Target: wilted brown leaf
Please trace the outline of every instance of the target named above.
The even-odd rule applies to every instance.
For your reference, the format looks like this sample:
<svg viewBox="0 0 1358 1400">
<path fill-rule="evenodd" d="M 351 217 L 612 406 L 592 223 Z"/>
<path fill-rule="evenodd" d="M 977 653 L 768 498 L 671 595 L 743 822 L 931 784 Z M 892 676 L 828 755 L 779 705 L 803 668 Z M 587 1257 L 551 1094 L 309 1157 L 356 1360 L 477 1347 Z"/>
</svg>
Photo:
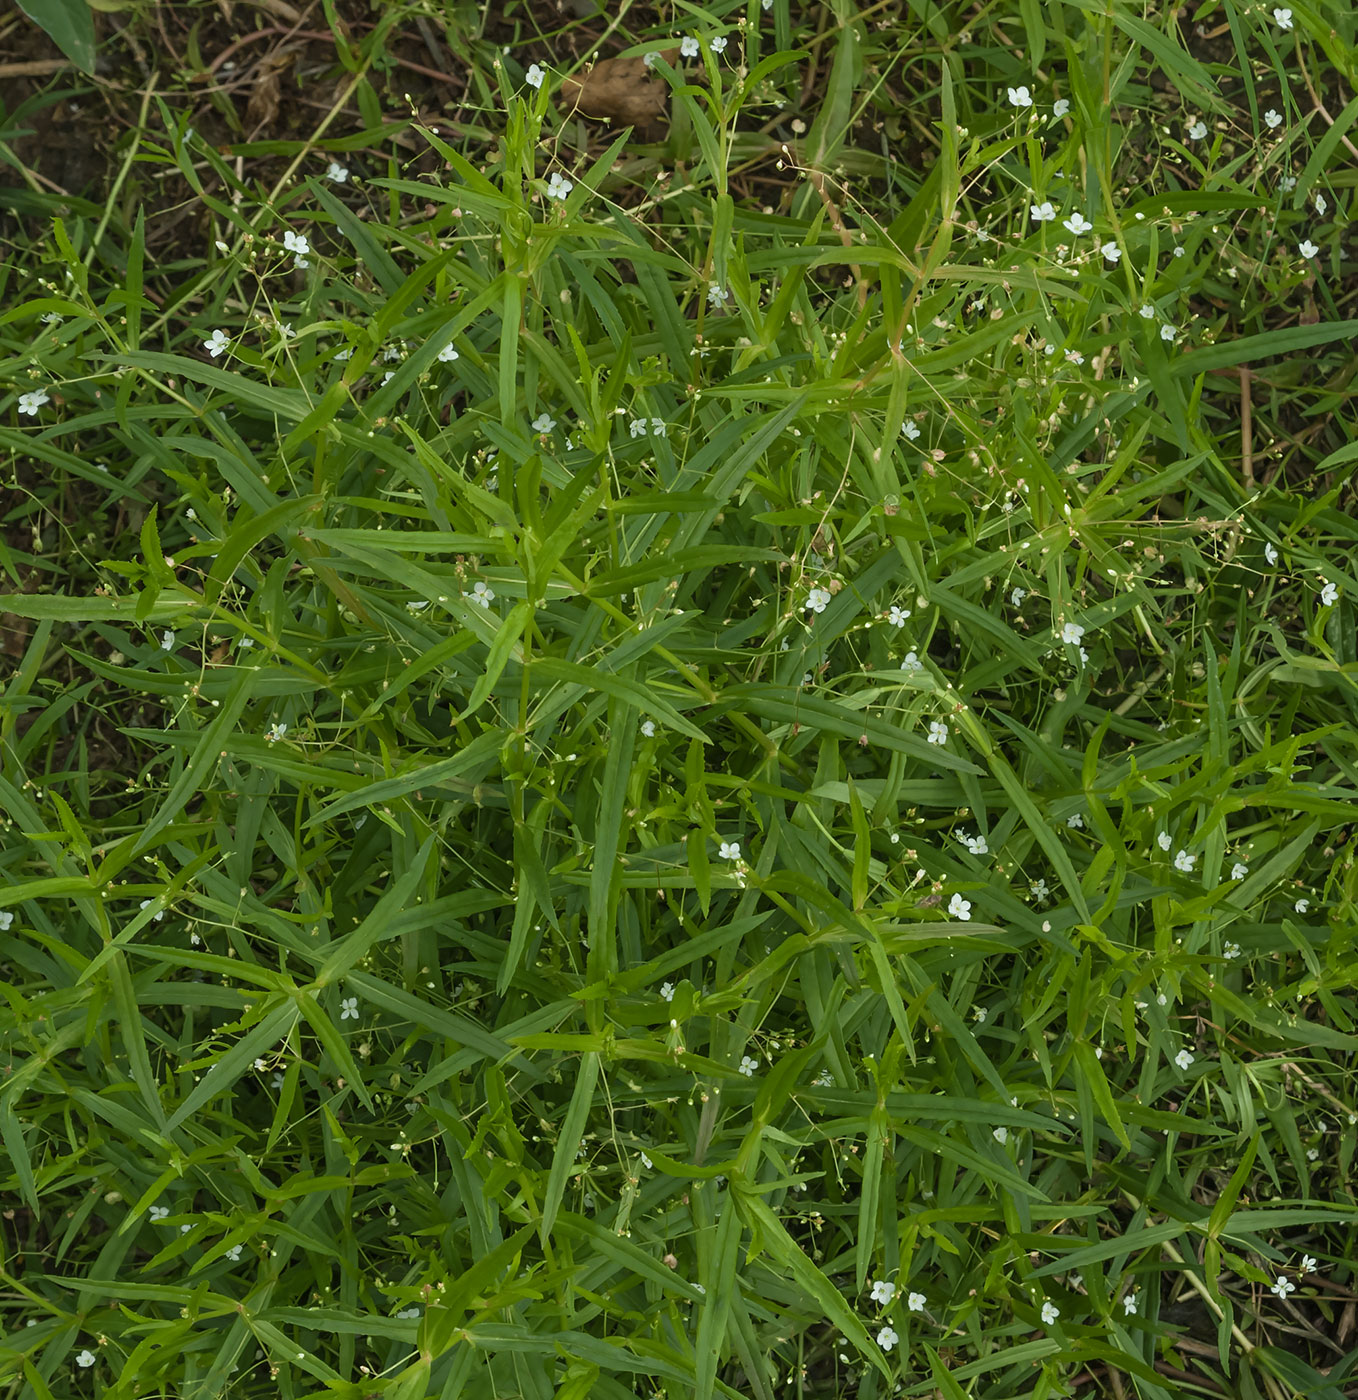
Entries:
<svg viewBox="0 0 1358 1400">
<path fill-rule="evenodd" d="M 588 117 L 634 127 L 645 137 L 658 136 L 668 122 L 668 86 L 646 67 L 644 56 L 607 59 L 595 65 L 581 79 L 565 79 L 560 88 L 562 100 L 570 108 Z M 667 63 L 674 64 L 679 52 L 677 48 L 659 51 Z"/>
<path fill-rule="evenodd" d="M 296 53 L 296 48 L 277 50 L 265 56 L 258 65 L 246 111 L 247 125 L 253 125 L 255 132 L 274 122 L 279 110 L 281 81 L 284 73 L 294 60 Z"/>
</svg>

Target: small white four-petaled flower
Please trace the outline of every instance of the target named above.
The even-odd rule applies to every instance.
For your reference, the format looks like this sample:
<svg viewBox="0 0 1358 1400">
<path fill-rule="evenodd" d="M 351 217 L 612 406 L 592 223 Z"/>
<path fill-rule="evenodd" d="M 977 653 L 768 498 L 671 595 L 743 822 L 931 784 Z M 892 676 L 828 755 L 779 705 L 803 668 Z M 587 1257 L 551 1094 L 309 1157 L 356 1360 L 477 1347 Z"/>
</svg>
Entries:
<svg viewBox="0 0 1358 1400">
<path fill-rule="evenodd" d="M 739 860 L 741 856 L 741 850 L 738 842 L 733 842 L 721 841 L 719 851 L 719 858 L 729 860 Z"/>
<path fill-rule="evenodd" d="M 680 51 L 682 56 L 686 58 L 690 58 L 698 56 L 700 49 L 700 45 L 698 39 L 693 36 L 686 36 L 681 40 Z"/>
<path fill-rule="evenodd" d="M 1056 217 L 1056 212 L 1050 201 L 1045 201 L 1040 204 L 1033 204 L 1030 211 L 1032 220 L 1038 222 L 1047 222 L 1054 221 Z"/>
<path fill-rule="evenodd" d="M 283 739 L 288 729 L 288 724 L 285 722 L 273 722 L 265 733 L 266 741 L 272 744 L 277 742 Z"/>
<path fill-rule="evenodd" d="M 1174 1062 L 1180 1070 L 1185 1071 L 1189 1068 L 1194 1061 L 1194 1057 L 1190 1052 L 1185 1049 L 1181 1049 L 1174 1057 Z"/>
<path fill-rule="evenodd" d="M 1007 90 L 1009 100 L 1012 106 L 1020 109 L 1033 107 L 1033 99 L 1028 87 L 1026 86 L 1010 87 Z"/>
<path fill-rule="evenodd" d="M 923 1311 L 927 1305 L 927 1299 L 922 1293 L 916 1292 L 912 1292 L 908 1295 L 907 1302 L 907 1307 L 912 1312 L 918 1313 Z"/>
<path fill-rule="evenodd" d="M 720 36 L 713 38 L 710 42 L 710 49 L 715 54 L 721 54 L 727 48 L 727 38 Z"/>
<path fill-rule="evenodd" d="M 1182 849 L 1175 854 L 1174 865 L 1177 870 L 1186 873 L 1192 873 L 1196 860 L 1196 855 Z"/>
<path fill-rule="evenodd" d="M 889 1352 L 898 1341 L 898 1335 L 889 1324 L 882 1327 L 877 1335 L 876 1341 L 883 1351 Z"/>
<path fill-rule="evenodd" d="M 1318 254 L 1319 250 L 1318 246 L 1310 240 L 1306 239 L 1299 244 L 1299 251 L 1302 257 L 1308 260 L 1314 258 Z"/>
<path fill-rule="evenodd" d="M 969 921 L 971 917 L 971 903 L 962 897 L 961 893 L 954 893 L 949 903 L 948 910 L 949 915 L 961 921 Z"/>
<path fill-rule="evenodd" d="M 1044 1324 L 1048 1326 L 1052 1325 L 1060 1315 L 1060 1309 L 1049 1300 L 1042 1305 L 1041 1312 L 1041 1319 Z"/>
<path fill-rule="evenodd" d="M 1274 8 L 1273 13 L 1273 18 L 1280 29 L 1287 31 L 1293 29 L 1293 16 L 1290 8 Z"/>
<path fill-rule="evenodd" d="M 824 612 L 831 599 L 831 595 L 828 590 L 814 586 L 810 590 L 804 607 L 818 614 Z"/>
<path fill-rule="evenodd" d="M 753 1077 L 756 1069 L 758 1068 L 758 1060 L 745 1054 L 742 1058 L 739 1068 L 739 1072 L 746 1077 Z"/>
<path fill-rule="evenodd" d="M 871 1298 L 873 1302 L 883 1306 L 889 1305 L 896 1291 L 896 1287 L 893 1283 L 886 1281 L 876 1281 L 871 1284 Z"/>
<path fill-rule="evenodd" d="M 1204 138 L 1207 133 L 1207 128 L 1204 122 L 1200 120 L 1196 120 L 1189 125 L 1188 134 L 1189 138 L 1196 141 Z"/>
<path fill-rule="evenodd" d="M 547 193 L 548 197 L 564 201 L 568 196 L 573 188 L 573 183 L 559 172 L 553 171 L 550 177 Z"/>
<path fill-rule="evenodd" d="M 1069 218 L 1063 221 L 1063 226 L 1076 236 L 1089 232 L 1093 227 L 1093 223 L 1085 219 L 1082 213 L 1077 211 Z"/>
<path fill-rule="evenodd" d="M 94 1365 L 97 1359 L 96 1355 L 87 1348 L 80 1350 L 75 1359 L 78 1366 L 84 1368 L 88 1368 Z"/>
<path fill-rule="evenodd" d="M 938 745 L 946 745 L 949 733 L 947 724 L 935 720 L 930 722 L 929 732 L 927 738 L 927 742 Z"/>
<path fill-rule="evenodd" d="M 1321 591 L 1321 601 L 1323 606 L 1331 606 L 1337 601 L 1339 594 L 1338 586 L 1332 582 L 1326 582 Z"/>
<path fill-rule="evenodd" d="M 478 581 L 469 596 L 471 601 L 488 610 L 496 595 L 484 581 Z"/>
<path fill-rule="evenodd" d="M 1086 629 L 1078 624 L 1069 622 L 1063 625 L 1060 638 L 1063 643 L 1078 646 L 1082 641 Z"/>
<path fill-rule="evenodd" d="M 326 178 L 334 183 L 342 184 L 347 182 L 350 173 L 347 168 L 335 161 L 331 161 L 328 165 L 326 172 Z"/>
<path fill-rule="evenodd" d="M 1240 880 L 1244 878 L 1248 875 L 1248 866 L 1242 862 L 1236 862 L 1233 866 L 1231 872 L 1231 878 L 1234 880 Z"/>
<path fill-rule="evenodd" d="M 343 998 L 341 1002 L 341 1019 L 359 1019 L 358 1000 L 356 996 Z"/>
<path fill-rule="evenodd" d="M 1269 1291 L 1284 1301 L 1290 1293 L 1296 1291 L 1296 1285 L 1284 1276 L 1279 1276 Z"/>
<path fill-rule="evenodd" d="M 203 343 L 203 347 L 211 357 L 218 358 L 230 345 L 230 338 L 224 330 L 216 329 L 207 340 Z"/>
<path fill-rule="evenodd" d="M 37 416 L 40 408 L 50 401 L 50 396 L 43 390 L 39 389 L 21 394 L 18 401 L 18 411 L 27 416 Z"/>
</svg>

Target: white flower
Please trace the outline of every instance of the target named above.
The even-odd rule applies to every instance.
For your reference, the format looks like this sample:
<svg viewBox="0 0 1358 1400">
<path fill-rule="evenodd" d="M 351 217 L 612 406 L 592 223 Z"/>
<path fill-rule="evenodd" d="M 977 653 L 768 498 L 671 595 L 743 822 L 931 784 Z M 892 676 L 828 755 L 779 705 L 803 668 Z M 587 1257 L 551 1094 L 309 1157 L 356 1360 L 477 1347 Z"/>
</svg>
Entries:
<svg viewBox="0 0 1358 1400">
<path fill-rule="evenodd" d="M 629 427 L 630 436 L 634 439 L 645 435 L 647 430 L 647 424 L 644 418 L 630 420 Z"/>
<path fill-rule="evenodd" d="M 77 1364 L 84 1369 L 93 1366 L 97 1359 L 96 1355 L 87 1348 L 80 1350 L 75 1359 Z"/>
<path fill-rule="evenodd" d="M 733 842 L 721 841 L 719 849 L 719 858 L 726 860 L 739 860 L 741 857 L 741 850 L 738 842 Z"/>
<path fill-rule="evenodd" d="M 304 255 L 311 251 L 309 242 L 305 235 L 298 234 L 288 230 L 283 237 L 283 245 L 286 250 L 299 255 Z"/>
<path fill-rule="evenodd" d="M 396 371 L 388 371 L 383 374 L 381 383 L 383 387 L 390 382 L 396 375 Z"/>
<path fill-rule="evenodd" d="M 739 1068 L 739 1072 L 746 1077 L 753 1077 L 756 1069 L 758 1068 L 758 1060 L 745 1054 L 742 1058 Z"/>
<path fill-rule="evenodd" d="M 1231 872 L 1231 879 L 1236 880 L 1244 879 L 1248 874 L 1248 866 L 1242 862 L 1236 862 L 1233 866 Z"/>
<path fill-rule="evenodd" d="M 917 672 L 923 670 L 923 664 L 914 650 L 908 652 L 903 659 L 901 668 L 903 672 Z M 935 742 L 946 742 L 946 727 L 944 727 L 944 738 Z"/>
<path fill-rule="evenodd" d="M 999 1126 L 992 1131 L 992 1135 L 995 1140 L 1002 1145 L 1007 1144 L 1008 1134 L 1007 1127 Z"/>
<path fill-rule="evenodd" d="M 1053 118 L 1059 120 L 1067 116 L 1070 110 L 1070 102 L 1066 99 L 1057 99 L 1053 105 Z"/>
<path fill-rule="evenodd" d="M 484 581 L 478 581 L 474 586 L 469 600 L 485 609 L 489 609 L 491 603 L 496 596 L 491 588 Z"/>
<path fill-rule="evenodd" d="M 668 1002 L 673 999 L 675 989 L 672 983 L 666 981 L 662 986 L 659 993 L 660 997 Z"/>
<path fill-rule="evenodd" d="M 1265 547 L 1265 555 L 1267 562 L 1271 565 L 1277 565 L 1279 558 L 1279 553 L 1275 546 L 1271 543 L 1267 543 Z"/>
<path fill-rule="evenodd" d="M 883 1351 L 888 1352 L 894 1347 L 898 1340 L 898 1335 L 889 1324 L 882 1327 L 879 1331 L 876 1339 L 879 1346 Z"/>
<path fill-rule="evenodd" d="M 1100 251 L 1109 264 L 1116 264 L 1120 259 L 1121 255 L 1121 251 L 1115 242 L 1109 241 L 1102 245 Z"/>
<path fill-rule="evenodd" d="M 715 310 L 719 308 L 728 298 L 729 294 L 726 289 L 715 283 L 711 283 L 707 293 L 707 299 L 710 307 Z"/>
<path fill-rule="evenodd" d="M 420 1310 L 418 1306 L 414 1306 L 399 1311 L 395 1316 L 397 1320 L 412 1320 L 420 1317 Z"/>
<path fill-rule="evenodd" d="M 1082 814 L 1076 813 L 1067 818 L 1067 826 L 1071 829 L 1084 829 L 1084 823 Z"/>
<path fill-rule="evenodd" d="M 1192 872 L 1196 861 L 1196 856 L 1186 850 L 1181 849 L 1175 854 L 1174 865 L 1177 870 L 1186 873 Z"/>
<path fill-rule="evenodd" d="M 353 351 L 353 347 L 345 347 L 335 353 L 334 357 L 336 361 L 347 361 L 352 357 Z"/>
<path fill-rule="evenodd" d="M 165 630 L 162 634 L 160 645 L 162 650 L 167 652 L 172 651 L 176 642 L 174 631 Z"/>
<path fill-rule="evenodd" d="M 1299 252 L 1303 258 L 1308 260 L 1314 258 L 1319 253 L 1319 247 L 1307 238 L 1299 244 Z"/>
<path fill-rule="evenodd" d="M 927 1299 L 922 1293 L 916 1292 L 912 1292 L 908 1295 L 907 1302 L 907 1306 L 910 1311 L 916 1313 L 922 1312 L 927 1305 Z"/>
<path fill-rule="evenodd" d="M 1122 1301 L 1125 1315 L 1132 1315 L 1137 1313 L 1138 1307 L 1138 1295 L 1134 1293 L 1124 1296 Z"/>
<path fill-rule="evenodd" d="M 974 1009 L 974 1019 L 978 1024 L 982 1024 L 986 1022 L 988 1018 L 988 1007 L 977 1005 Z"/>
<path fill-rule="evenodd" d="M 225 1256 L 232 1262 L 238 1262 L 242 1252 L 242 1244 L 236 1244 L 226 1251 Z"/>
<path fill-rule="evenodd" d="M 347 168 L 332 160 L 329 164 L 325 173 L 327 179 L 334 183 L 342 184 L 347 182 L 350 173 Z"/>
<path fill-rule="evenodd" d="M 1044 1324 L 1048 1326 L 1052 1325 L 1060 1315 L 1060 1311 L 1052 1302 L 1048 1301 L 1042 1305 L 1041 1312 L 1041 1319 Z"/>
<path fill-rule="evenodd" d="M 1323 606 L 1332 606 L 1337 600 L 1339 591 L 1337 585 L 1332 582 L 1327 582 L 1321 590 L 1321 601 Z"/>
<path fill-rule="evenodd" d="M 544 81 L 545 73 L 537 63 L 532 63 L 525 73 L 525 82 L 536 89 L 540 89 Z"/>
<path fill-rule="evenodd" d="M 285 722 L 273 722 L 265 733 L 266 740 L 271 744 L 279 741 L 284 737 L 288 729 L 288 724 Z"/>
<path fill-rule="evenodd" d="M 1223 956 L 1229 960 L 1239 957 L 1241 950 L 1238 943 L 1228 941 L 1224 946 L 1223 951 Z"/>
<path fill-rule="evenodd" d="M 767 12 L 772 10 L 773 5 L 773 0 L 761 0 L 763 10 Z"/>
<path fill-rule="evenodd" d="M 1172 843 L 1172 840 L 1168 832 L 1161 832 L 1157 838 L 1157 843 L 1162 851 L 1168 852 Z"/>
<path fill-rule="evenodd" d="M 1264 119 L 1267 125 L 1271 129 L 1275 129 L 1280 126 L 1283 120 L 1281 114 L 1274 109 L 1269 109 L 1264 115 Z"/>
<path fill-rule="evenodd" d="M 553 171 L 550 177 L 547 193 L 548 197 L 564 201 L 568 196 L 573 188 L 573 183 L 559 172 Z"/>
<path fill-rule="evenodd" d="M 169 1212 L 168 1207 L 154 1205 L 149 1208 L 149 1217 L 152 1222 L 157 1222 L 168 1216 Z"/>
<path fill-rule="evenodd" d="M 230 345 L 230 339 L 224 330 L 218 329 L 213 331 L 212 335 L 203 343 L 203 347 L 211 357 L 218 358 Z"/>
<path fill-rule="evenodd" d="M 1162 324 L 1159 331 L 1160 337 L 1162 341 L 1169 342 L 1173 341 L 1177 333 L 1174 327 L 1169 324 Z"/>
<path fill-rule="evenodd" d="M 640 726 L 640 730 L 643 736 L 647 738 L 653 737 L 655 732 L 655 726 L 653 720 L 647 719 L 642 722 Z"/>
<path fill-rule="evenodd" d="M 656 417 L 652 417 L 650 421 L 652 434 L 663 438 L 667 436 L 667 425 L 663 419 Z"/>
<path fill-rule="evenodd" d="M 873 1302 L 883 1306 L 889 1305 L 894 1297 L 896 1287 L 893 1283 L 885 1281 L 878 1281 L 871 1284 L 871 1298 Z"/>
<path fill-rule="evenodd" d="M 22 414 L 29 416 L 37 416 L 40 408 L 51 400 L 49 396 L 44 390 L 39 389 L 21 394 L 18 401 L 18 411 Z"/>
<path fill-rule="evenodd" d="M 1308 1161 L 1313 1162 L 1317 1161 L 1320 1155 L 1319 1150 L 1315 1148 L 1308 1149 L 1306 1154 Z"/>
<path fill-rule="evenodd" d="M 1273 18 L 1280 29 L 1287 31 L 1293 28 L 1292 12 L 1290 8 L 1274 8 L 1273 13 Z"/>
<path fill-rule="evenodd" d="M 145 910 L 152 907 L 154 901 L 150 899 L 140 901 L 139 909 Z M 155 921 L 163 921 L 165 911 L 161 910 L 154 915 Z"/>
<path fill-rule="evenodd" d="M 643 60 L 644 66 L 648 69 L 653 68 L 659 56 L 659 51 L 649 51 L 644 54 Z"/>
<path fill-rule="evenodd" d="M 1299 898 L 1294 905 L 1294 910 L 1299 914 L 1304 914 L 1308 912 L 1310 904 L 1309 898 Z"/>
<path fill-rule="evenodd" d="M 1043 901 L 1048 897 L 1049 889 L 1044 879 L 1039 879 L 1034 881 L 1030 882 L 1030 892 L 1033 898 L 1038 901 Z"/>
<path fill-rule="evenodd" d="M 1191 140 L 1201 140 L 1207 135 L 1207 128 L 1205 123 L 1200 120 L 1196 120 L 1188 127 L 1188 135 Z"/>
<path fill-rule="evenodd" d="M 1327 202 L 1322 194 L 1317 193 L 1314 197 L 1314 204 L 1315 210 L 1318 216 L 1322 216 L 1326 213 L 1328 206 Z"/>
<path fill-rule="evenodd" d="M 692 36 L 685 36 L 681 42 L 680 48 L 681 56 L 688 58 L 697 57 L 700 51 L 700 45 L 698 39 Z"/>
<path fill-rule="evenodd" d="M 1305 1254 L 1298 1268 L 1298 1272 L 1303 1275 L 1315 1271 L 1317 1265 L 1317 1261 L 1315 1257 Z"/>
<path fill-rule="evenodd" d="M 341 1020 L 348 1019 L 359 1019 L 358 1000 L 356 996 L 341 999 Z"/>
<path fill-rule="evenodd" d="M 973 855 L 982 855 L 988 853 L 988 844 L 986 838 L 982 833 L 972 837 L 963 832 L 959 834 L 959 839 Z"/>
<path fill-rule="evenodd" d="M 13 924 L 14 915 L 10 910 L 0 911 L 0 931 L 7 931 Z"/>
<path fill-rule="evenodd" d="M 818 614 L 824 612 L 831 599 L 831 595 L 827 590 L 814 586 L 809 592 L 805 605 L 806 609 L 812 610 Z"/>
<path fill-rule="evenodd" d="M 1087 221 L 1081 213 L 1078 211 L 1069 218 L 1063 221 L 1063 226 L 1076 236 L 1089 232 L 1093 227 L 1092 222 Z"/>
<path fill-rule="evenodd" d="M 450 343 L 441 349 L 437 356 L 438 362 L 449 363 L 455 361 L 460 357 L 454 346 Z"/>
<path fill-rule="evenodd" d="M 1010 597 L 1011 605 L 1019 608 L 1027 595 L 1026 590 L 1020 587 L 1017 587 L 1012 590 Z"/>
<path fill-rule="evenodd" d="M 1285 1300 L 1289 1294 L 1295 1291 L 1295 1284 L 1283 1276 L 1279 1276 L 1269 1291 L 1281 1299 Z"/>
<path fill-rule="evenodd" d="M 960 893 L 954 893 L 950 901 L 948 908 L 949 915 L 962 921 L 969 921 L 971 917 L 971 903 L 962 897 Z"/>
<path fill-rule="evenodd" d="M 1067 622 L 1063 627 L 1059 638 L 1063 643 L 1073 645 L 1080 645 L 1086 629 L 1079 624 Z"/>
<path fill-rule="evenodd" d="M 1143 319 L 1153 319 L 1155 315 L 1155 311 L 1153 306 L 1149 304 L 1143 304 L 1138 312 Z"/>
<path fill-rule="evenodd" d="M 721 54 L 727 48 L 727 38 L 719 36 L 712 39 L 709 46 L 711 50 L 714 54 Z"/>
<path fill-rule="evenodd" d="M 1068 350 L 1064 353 L 1067 361 L 1076 365 L 1080 365 L 1084 363 L 1084 358 L 1081 352 L 1074 350 Z"/>
<path fill-rule="evenodd" d="M 893 625 L 898 628 L 903 627 L 911 614 L 909 610 L 904 610 L 898 606 L 894 605 L 890 608 L 888 619 L 889 624 Z"/>
<path fill-rule="evenodd" d="M 1174 1062 L 1181 1071 L 1186 1071 L 1194 1061 L 1194 1057 L 1190 1052 L 1185 1049 L 1181 1049 L 1174 1057 Z"/>
<path fill-rule="evenodd" d="M 1007 91 L 1010 104 L 1017 108 L 1032 108 L 1033 100 L 1027 85 L 1018 87 L 1009 87 Z"/>
<path fill-rule="evenodd" d="M 646 1169 L 649 1170 L 653 1168 L 653 1162 L 645 1152 L 640 1152 L 640 1159 Z"/>
<path fill-rule="evenodd" d="M 930 727 L 927 742 L 939 745 L 945 745 L 948 739 L 949 731 L 946 724 L 936 720 L 930 722 Z"/>
<path fill-rule="evenodd" d="M 550 433 L 556 427 L 556 420 L 552 419 L 549 414 L 544 411 L 531 424 L 533 431 L 542 434 Z"/>
<path fill-rule="evenodd" d="M 1288 193 L 1295 189 L 1297 182 L 1297 177 L 1290 175 L 1286 175 L 1280 178 L 1279 185 L 1280 192 L 1284 193 Z"/>
<path fill-rule="evenodd" d="M 1049 200 L 1042 203 L 1031 206 L 1030 213 L 1033 221 L 1042 222 L 1054 221 L 1057 213 Z"/>
<path fill-rule="evenodd" d="M 901 434 L 909 440 L 914 441 L 918 439 L 921 435 L 921 430 L 914 421 L 908 420 L 902 424 Z"/>
</svg>

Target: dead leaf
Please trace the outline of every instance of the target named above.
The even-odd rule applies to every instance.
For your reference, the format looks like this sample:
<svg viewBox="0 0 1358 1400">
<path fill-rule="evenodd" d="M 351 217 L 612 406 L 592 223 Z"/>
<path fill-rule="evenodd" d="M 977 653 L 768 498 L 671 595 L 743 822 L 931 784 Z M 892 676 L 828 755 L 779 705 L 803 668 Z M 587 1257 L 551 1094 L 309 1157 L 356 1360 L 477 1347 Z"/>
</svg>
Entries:
<svg viewBox="0 0 1358 1400">
<path fill-rule="evenodd" d="M 251 93 L 246 110 L 246 123 L 257 132 L 274 121 L 278 113 L 280 101 L 280 88 L 283 74 L 291 65 L 298 51 L 294 48 L 277 50 L 262 58 L 256 69 Z"/>
<path fill-rule="evenodd" d="M 647 68 L 643 56 L 611 58 L 596 64 L 580 79 L 566 79 L 561 86 L 561 96 L 571 109 L 591 118 L 612 121 L 622 126 L 633 126 L 646 136 L 661 134 L 653 129 L 668 124 L 669 86 Z M 677 48 L 659 51 L 667 63 L 673 64 L 680 52 Z"/>
</svg>

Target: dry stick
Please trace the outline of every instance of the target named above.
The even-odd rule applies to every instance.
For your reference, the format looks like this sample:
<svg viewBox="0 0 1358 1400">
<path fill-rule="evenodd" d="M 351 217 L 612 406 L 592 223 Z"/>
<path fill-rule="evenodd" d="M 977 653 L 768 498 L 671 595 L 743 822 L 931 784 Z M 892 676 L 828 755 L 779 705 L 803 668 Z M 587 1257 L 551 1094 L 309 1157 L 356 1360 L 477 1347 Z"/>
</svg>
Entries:
<svg viewBox="0 0 1358 1400">
<path fill-rule="evenodd" d="M 1335 125 L 1335 120 L 1329 113 L 1321 101 L 1311 80 L 1304 61 L 1300 44 L 1298 44 L 1295 51 L 1305 84 L 1315 108 L 1331 128 Z M 1345 134 L 1341 134 L 1340 139 L 1351 155 L 1358 159 L 1358 150 Z"/>
<path fill-rule="evenodd" d="M 824 205 L 828 216 L 846 249 L 852 249 L 854 245 L 852 235 L 843 222 L 840 211 L 825 187 L 825 178 L 823 173 L 808 166 L 804 168 L 808 179 Z M 867 288 L 863 278 L 861 266 L 850 262 L 849 267 L 857 282 L 859 310 L 864 309 L 867 301 Z"/>
<path fill-rule="evenodd" d="M 68 60 L 49 59 L 24 61 L 0 65 L 0 78 L 48 76 L 76 66 Z"/>
<path fill-rule="evenodd" d="M 1239 366 L 1241 413 L 1241 450 L 1242 474 L 1245 484 L 1252 492 L 1255 488 L 1252 457 L 1252 414 L 1251 385 L 1252 373 L 1248 366 Z"/>
</svg>

